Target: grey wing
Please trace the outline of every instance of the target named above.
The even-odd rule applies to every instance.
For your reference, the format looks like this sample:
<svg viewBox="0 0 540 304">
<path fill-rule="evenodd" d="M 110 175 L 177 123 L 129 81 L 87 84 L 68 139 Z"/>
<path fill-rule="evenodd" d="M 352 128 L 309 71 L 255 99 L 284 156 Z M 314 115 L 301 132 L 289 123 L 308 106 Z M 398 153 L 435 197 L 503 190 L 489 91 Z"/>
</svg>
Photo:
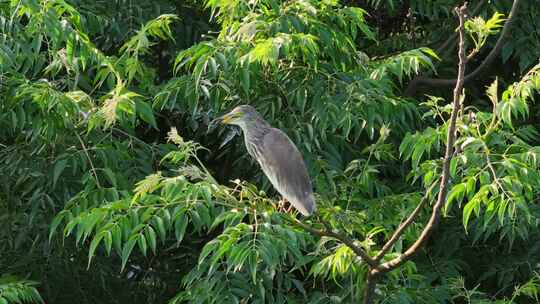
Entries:
<svg viewBox="0 0 540 304">
<path fill-rule="evenodd" d="M 302 156 L 294 144 L 284 132 L 273 127 L 263 138 L 263 148 L 260 152 L 262 157 L 259 158 L 259 162 L 263 170 L 276 190 L 285 198 L 301 213 L 306 216 L 312 214 L 315 210 L 315 204 L 311 182 Z"/>
</svg>

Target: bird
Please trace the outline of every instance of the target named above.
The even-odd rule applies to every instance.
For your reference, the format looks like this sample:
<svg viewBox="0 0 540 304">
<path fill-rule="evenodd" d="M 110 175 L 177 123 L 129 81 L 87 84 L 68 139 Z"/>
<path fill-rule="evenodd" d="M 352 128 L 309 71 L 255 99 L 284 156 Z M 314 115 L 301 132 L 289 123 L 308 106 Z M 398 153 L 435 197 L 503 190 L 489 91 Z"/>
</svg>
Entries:
<svg viewBox="0 0 540 304">
<path fill-rule="evenodd" d="M 305 216 L 312 215 L 316 208 L 312 185 L 304 160 L 301 153 L 289 137 L 282 130 L 272 127 L 257 111 L 253 106 L 247 105 L 241 105 L 236 107 L 228 113 L 215 119 L 222 124 L 235 125 L 241 128 L 244 137 L 245 145 L 248 153 L 256 160 L 274 188 L 278 191 L 281 196 L 292 204 L 292 206 Z"/>
</svg>

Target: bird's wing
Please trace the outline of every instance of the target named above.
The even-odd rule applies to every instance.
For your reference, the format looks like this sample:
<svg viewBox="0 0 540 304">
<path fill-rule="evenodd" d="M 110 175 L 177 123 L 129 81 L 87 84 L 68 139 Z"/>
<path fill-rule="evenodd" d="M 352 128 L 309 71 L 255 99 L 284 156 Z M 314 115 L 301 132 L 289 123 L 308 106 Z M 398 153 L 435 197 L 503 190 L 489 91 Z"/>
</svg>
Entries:
<svg viewBox="0 0 540 304">
<path fill-rule="evenodd" d="M 315 203 L 313 195 L 312 185 L 302 156 L 294 144 L 284 132 L 273 127 L 263 138 L 263 148 L 260 152 L 259 162 L 263 170 L 276 190 L 304 215 L 310 215 L 315 209 Z"/>
</svg>

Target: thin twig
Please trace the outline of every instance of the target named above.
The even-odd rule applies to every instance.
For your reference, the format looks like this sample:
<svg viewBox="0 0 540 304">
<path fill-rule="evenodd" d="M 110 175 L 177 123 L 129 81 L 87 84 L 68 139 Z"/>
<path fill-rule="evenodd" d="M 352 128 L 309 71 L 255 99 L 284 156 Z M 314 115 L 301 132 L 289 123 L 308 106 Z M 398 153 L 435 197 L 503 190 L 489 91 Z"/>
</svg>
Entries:
<svg viewBox="0 0 540 304">
<path fill-rule="evenodd" d="M 74 133 L 75 133 L 79 141 L 88 160 L 93 174 L 96 181 L 96 186 L 97 184 L 98 188 L 102 188 L 101 183 L 100 185 L 99 179 L 97 174 L 96 169 L 90 156 L 88 152 L 88 150 L 84 142 L 78 133 L 76 129 L 74 129 Z"/>
<path fill-rule="evenodd" d="M 487 166 L 493 176 L 493 179 L 494 181 L 501 190 L 506 197 L 510 198 L 510 196 L 506 191 L 502 184 L 501 184 L 496 172 L 496 171 L 491 160 L 489 151 L 486 145 L 484 144 L 486 152 L 485 157 L 486 155 L 486 160 Z"/>
<path fill-rule="evenodd" d="M 454 145 L 456 140 L 456 122 L 460 106 L 460 97 L 462 93 L 465 75 L 466 58 L 464 45 L 465 41 L 464 20 L 466 9 L 466 3 L 456 10 L 459 20 L 459 48 L 458 55 L 459 59 L 458 74 L 458 78 L 453 93 L 453 104 L 449 127 L 447 133 L 447 138 L 446 149 L 444 158 L 439 191 L 436 203 L 433 206 L 432 213 L 428 222 L 418 239 L 400 256 L 382 264 L 371 271 L 371 275 L 377 275 L 385 273 L 398 267 L 413 257 L 425 243 L 438 224 L 442 207 L 446 200 L 446 194 L 448 189 L 450 168 L 450 163 L 453 156 Z"/>
<path fill-rule="evenodd" d="M 479 66 L 469 74 L 463 78 L 464 83 L 467 83 L 473 80 L 487 68 L 498 55 L 501 50 L 506 39 L 510 32 L 510 29 L 515 19 L 519 5 L 521 0 L 514 0 L 512 7 L 507 20 L 496 43 L 494 48 L 490 52 Z M 423 85 L 439 87 L 456 85 L 458 79 L 439 79 L 433 78 L 417 77 L 410 82 L 404 93 L 408 95 L 414 95 L 419 85 Z"/>
<path fill-rule="evenodd" d="M 316 236 L 321 237 L 331 237 L 336 239 L 340 241 L 352 250 L 355 254 L 359 256 L 371 267 L 376 267 L 377 263 L 360 247 L 355 244 L 354 241 L 347 236 L 346 235 L 334 232 L 328 224 L 323 221 L 326 229 L 324 230 L 317 229 L 303 223 L 299 220 L 295 218 L 293 219 L 285 218 L 291 220 L 296 224 L 305 230 Z"/>
</svg>

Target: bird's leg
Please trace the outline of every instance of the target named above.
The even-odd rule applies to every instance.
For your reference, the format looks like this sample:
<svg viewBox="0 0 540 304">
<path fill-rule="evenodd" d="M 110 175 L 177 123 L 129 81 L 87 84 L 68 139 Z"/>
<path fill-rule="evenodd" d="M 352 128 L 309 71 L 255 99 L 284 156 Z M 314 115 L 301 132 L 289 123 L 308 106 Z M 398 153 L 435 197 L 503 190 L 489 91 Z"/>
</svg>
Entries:
<svg viewBox="0 0 540 304">
<path fill-rule="evenodd" d="M 277 208 L 278 212 L 289 213 L 290 213 L 292 208 L 292 204 L 289 202 L 284 198 L 283 198 L 278 202 L 278 206 Z"/>
<path fill-rule="evenodd" d="M 278 201 L 277 208 L 276 208 L 278 212 L 283 212 L 284 210 L 285 202 L 286 202 L 285 198 L 282 198 L 282 199 Z"/>
<path fill-rule="evenodd" d="M 288 213 L 291 213 L 292 208 L 293 208 L 292 204 L 289 203 L 289 206 L 284 210 Z"/>
</svg>

